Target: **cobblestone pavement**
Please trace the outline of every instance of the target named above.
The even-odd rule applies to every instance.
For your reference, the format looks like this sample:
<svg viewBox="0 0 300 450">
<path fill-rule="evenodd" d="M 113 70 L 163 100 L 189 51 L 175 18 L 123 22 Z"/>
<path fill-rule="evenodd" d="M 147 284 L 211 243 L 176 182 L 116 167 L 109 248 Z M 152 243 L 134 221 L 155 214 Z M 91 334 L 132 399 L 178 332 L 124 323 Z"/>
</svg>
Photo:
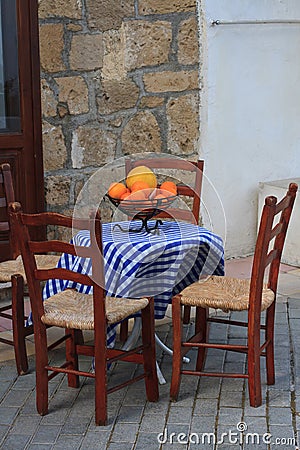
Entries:
<svg viewBox="0 0 300 450">
<path fill-rule="evenodd" d="M 94 388 L 92 379 L 83 379 L 79 389 L 68 388 L 65 376 L 59 376 L 51 381 L 49 414 L 43 417 L 38 415 L 35 408 L 35 383 L 34 356 L 30 356 L 30 373 L 18 378 L 13 360 L 0 362 L 0 448 L 5 450 L 104 449 L 114 450 L 201 449 L 296 449 L 299 442 L 298 437 L 300 426 L 300 315 L 300 268 L 281 273 L 276 318 L 276 382 L 274 386 L 265 385 L 264 361 L 262 357 L 263 405 L 258 408 L 250 408 L 248 398 L 247 381 L 240 379 L 231 379 L 183 377 L 179 400 L 175 403 L 169 401 L 169 392 L 171 373 L 171 357 L 158 350 L 158 362 L 168 383 L 160 386 L 160 398 L 158 403 L 152 404 L 145 401 L 144 382 L 134 385 L 109 395 L 109 425 L 97 428 L 94 423 Z M 213 350 L 208 353 L 206 367 L 220 368 L 245 367 L 245 358 L 242 354 L 218 352 Z M 228 340 L 244 339 L 245 335 L 240 334 L 232 327 L 213 324 L 210 334 Z M 170 321 L 157 327 L 158 334 L 165 343 L 171 344 L 172 332 Z M 127 374 L 131 366 L 124 364 L 114 367 L 110 382 Z M 52 353 L 53 360 L 61 357 L 60 350 Z M 88 358 L 82 362 L 89 368 L 91 362 Z M 195 352 L 190 351 L 189 356 L 194 360 Z M 187 334 L 191 325 L 186 325 Z"/>
</svg>

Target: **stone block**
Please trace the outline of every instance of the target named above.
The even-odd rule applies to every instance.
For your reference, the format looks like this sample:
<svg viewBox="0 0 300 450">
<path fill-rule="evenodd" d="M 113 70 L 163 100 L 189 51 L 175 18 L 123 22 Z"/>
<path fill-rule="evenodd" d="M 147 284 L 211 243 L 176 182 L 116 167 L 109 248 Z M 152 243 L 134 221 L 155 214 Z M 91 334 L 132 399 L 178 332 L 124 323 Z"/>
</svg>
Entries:
<svg viewBox="0 0 300 450">
<path fill-rule="evenodd" d="M 39 0 L 39 7 L 38 12 L 40 18 L 57 17 L 58 16 L 67 17 L 73 19 L 81 19 L 82 15 L 82 1 L 80 0 Z"/>
<path fill-rule="evenodd" d="M 69 204 L 70 186 L 71 182 L 69 177 L 65 176 L 49 176 L 45 181 L 46 187 L 45 185 L 46 191 L 46 201 L 49 206 L 63 206 Z"/>
<path fill-rule="evenodd" d="M 44 71 L 50 73 L 64 70 L 66 68 L 64 63 L 62 54 L 64 49 L 63 30 L 63 24 L 45 24 L 41 25 L 39 34 L 40 36 L 40 54 L 41 66 Z"/>
<path fill-rule="evenodd" d="M 132 108 L 136 105 L 139 95 L 139 89 L 137 85 L 131 80 L 127 79 L 128 80 L 120 80 L 103 81 L 102 85 L 103 87 L 103 92 L 97 97 L 98 110 L 100 114 L 110 114 L 117 111 L 124 109 Z"/>
<path fill-rule="evenodd" d="M 195 17 L 191 17 L 186 20 L 182 21 L 179 27 L 178 36 L 178 48 L 177 57 L 179 63 L 184 65 L 193 64 L 197 64 L 199 60 L 198 34 L 197 27 L 197 22 Z"/>
<path fill-rule="evenodd" d="M 90 0 L 86 0 L 87 14 L 87 20 L 89 28 L 104 31 L 112 29 L 116 29 L 120 28 L 124 18 L 131 17 L 135 15 L 134 0 L 104 0 L 100 1 Z"/>
<path fill-rule="evenodd" d="M 102 67 L 103 61 L 103 39 L 102 34 L 88 34 L 84 34 L 74 35 L 71 42 L 70 57 L 69 55 L 70 68 L 74 70 L 83 70 L 85 71 L 96 70 Z"/>
<path fill-rule="evenodd" d="M 198 103 L 198 94 L 191 94 L 168 100 L 167 108 L 168 130 L 168 146 L 172 154 L 177 155 L 187 155 L 197 151 L 198 146 L 199 132 Z"/>
<path fill-rule="evenodd" d="M 42 79 L 41 82 L 41 100 L 42 114 L 46 117 L 53 117 L 57 115 L 57 101 L 55 95 L 46 79 Z"/>
<path fill-rule="evenodd" d="M 103 33 L 104 54 L 103 61 L 103 65 L 101 73 L 101 78 L 104 80 L 123 80 L 127 77 L 127 73 L 125 67 L 125 48 L 124 29 L 122 26 L 120 30 L 110 30 Z"/>
<path fill-rule="evenodd" d="M 152 72 L 143 74 L 143 79 L 146 91 L 155 93 L 170 92 L 180 92 L 194 89 L 198 89 L 198 71 L 181 71 L 177 72 L 167 71 L 160 72 Z"/>
<path fill-rule="evenodd" d="M 158 107 L 163 105 L 165 101 L 164 97 L 152 96 L 145 96 L 141 99 L 140 106 L 142 108 L 153 108 Z"/>
<path fill-rule="evenodd" d="M 196 0 L 172 0 L 168 1 L 164 0 L 139 0 L 139 14 L 143 15 L 158 14 L 181 13 L 179 12 L 196 11 Z"/>
<path fill-rule="evenodd" d="M 154 115 L 149 110 L 135 114 L 129 121 L 124 128 L 122 135 L 122 143 L 123 153 L 126 155 L 143 152 L 160 152 L 162 143 L 161 140 L 160 129 L 157 121 Z"/>
<path fill-rule="evenodd" d="M 67 152 L 64 140 L 64 137 L 61 126 L 55 126 L 45 121 L 43 123 L 43 147 L 44 169 L 47 170 L 52 170 L 61 169 L 65 165 L 67 158 Z"/>
<path fill-rule="evenodd" d="M 112 133 L 102 129 L 98 126 L 84 125 L 77 128 L 73 134 L 72 145 L 72 153 L 71 155 L 73 168 L 81 168 L 91 166 L 100 166 L 114 160 L 116 148 L 116 143 L 117 137 Z"/>
<path fill-rule="evenodd" d="M 152 23 L 147 21 L 130 21 L 124 23 L 125 41 L 125 66 L 128 71 L 141 67 L 158 65 L 168 62 L 172 38 L 172 30 L 171 23 L 166 21 L 156 21 Z"/>
<path fill-rule="evenodd" d="M 82 77 L 78 76 L 71 77 L 67 77 L 55 78 L 57 84 L 59 89 L 58 97 L 60 102 L 66 103 L 68 108 L 69 113 L 73 115 L 87 113 L 89 110 L 89 104 L 88 89 L 87 85 L 85 81 Z"/>
</svg>

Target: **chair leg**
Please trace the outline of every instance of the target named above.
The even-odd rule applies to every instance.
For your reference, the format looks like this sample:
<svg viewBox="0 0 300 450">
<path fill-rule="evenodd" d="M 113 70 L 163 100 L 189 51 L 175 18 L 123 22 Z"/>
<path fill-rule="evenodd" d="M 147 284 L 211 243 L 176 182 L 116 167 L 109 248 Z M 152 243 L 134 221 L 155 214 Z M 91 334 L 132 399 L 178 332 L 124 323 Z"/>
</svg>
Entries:
<svg viewBox="0 0 300 450">
<path fill-rule="evenodd" d="M 126 319 L 122 321 L 120 325 L 120 340 L 123 344 L 127 339 L 128 337 L 128 319 Z"/>
<path fill-rule="evenodd" d="M 80 342 L 82 337 L 82 333 L 81 330 L 71 329 L 66 329 L 65 332 L 66 334 L 70 334 L 70 338 L 66 339 L 66 345 L 65 349 L 66 353 L 66 361 L 71 362 L 71 366 L 73 370 L 78 370 L 78 355 L 76 349 L 76 344 Z M 80 376 L 68 373 L 68 387 L 79 388 L 79 377 Z"/>
<path fill-rule="evenodd" d="M 250 406 L 254 407 L 258 407 L 262 404 L 261 381 L 260 358 L 260 326 L 255 326 L 251 327 L 249 323 L 248 334 L 248 376 L 249 374 L 248 383 Z"/>
<path fill-rule="evenodd" d="M 275 376 L 274 353 L 274 331 L 275 309 L 275 303 L 274 301 L 268 309 L 266 313 L 266 341 L 270 341 L 266 349 L 266 361 L 267 383 L 269 385 L 273 385 L 275 382 Z"/>
<path fill-rule="evenodd" d="M 184 306 L 183 319 L 183 324 L 189 324 L 190 322 L 191 306 L 187 305 Z"/>
<path fill-rule="evenodd" d="M 30 333 L 26 333 L 25 321 L 24 304 L 24 281 L 22 275 L 15 275 L 11 277 L 12 287 L 12 318 L 13 336 L 14 348 L 16 364 L 18 375 L 22 375 L 28 373 L 28 362 L 26 346 L 25 336 Z"/>
<path fill-rule="evenodd" d="M 203 342 L 203 343 L 207 342 L 208 329 L 207 322 L 208 312 L 208 308 L 197 307 L 196 309 L 195 330 L 195 334 L 202 333 L 202 339 L 198 342 Z M 206 353 L 207 353 L 207 349 L 203 347 L 198 347 L 198 352 L 197 356 L 196 369 L 198 371 L 202 371 L 205 363 Z"/>
<path fill-rule="evenodd" d="M 141 311 L 142 325 L 143 358 L 144 370 L 146 376 L 145 380 L 146 392 L 148 401 L 153 402 L 158 401 L 159 396 L 158 383 L 158 379 L 156 367 L 156 349 L 155 340 L 154 317 L 154 299 L 152 298 L 149 302 L 148 306 Z"/>
<path fill-rule="evenodd" d="M 95 360 L 95 424 L 104 426 L 107 425 L 107 358 L 107 352 L 106 343 L 107 339 L 106 332 L 106 325 L 98 332 L 102 332 L 100 336 L 95 337 L 95 352 L 94 356 Z"/>
<path fill-rule="evenodd" d="M 172 300 L 172 312 L 173 334 L 173 347 L 172 370 L 172 374 L 170 392 L 170 396 L 172 401 L 176 401 L 178 397 L 179 390 L 181 381 L 181 375 L 182 359 L 181 354 L 182 332 L 181 309 L 180 296 L 174 296 Z"/>
<path fill-rule="evenodd" d="M 45 368 L 48 364 L 47 336 L 46 331 L 46 325 L 37 323 L 35 325 L 35 347 L 36 369 L 36 402 L 37 410 L 40 415 L 46 415 L 48 412 L 48 370 Z"/>
</svg>

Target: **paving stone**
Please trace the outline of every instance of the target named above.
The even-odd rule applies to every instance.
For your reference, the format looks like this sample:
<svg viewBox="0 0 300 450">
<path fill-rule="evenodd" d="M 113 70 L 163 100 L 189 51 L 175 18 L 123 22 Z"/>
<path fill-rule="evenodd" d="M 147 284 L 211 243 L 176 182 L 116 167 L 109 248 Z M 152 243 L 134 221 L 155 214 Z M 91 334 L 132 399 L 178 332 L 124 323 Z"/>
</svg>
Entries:
<svg viewBox="0 0 300 450">
<path fill-rule="evenodd" d="M 218 399 L 196 399 L 194 407 L 193 415 L 207 415 L 211 416 L 217 414 L 218 406 Z"/>
<path fill-rule="evenodd" d="M 200 380 L 197 397 L 202 398 L 218 398 L 220 390 L 221 382 L 220 378 L 216 378 L 202 377 Z"/>
<path fill-rule="evenodd" d="M 4 441 L 1 447 L 6 450 L 11 450 L 24 449 L 29 442 L 32 436 L 28 435 L 18 434 L 14 434 L 12 435 L 8 435 L 8 436 Z"/>
<path fill-rule="evenodd" d="M 15 418 L 18 413 L 18 408 L 16 407 L 4 407 L 0 406 L 0 424 L 5 425 L 7 425 L 12 424 Z"/>
<path fill-rule="evenodd" d="M 246 432 L 249 433 L 266 433 L 268 430 L 267 424 L 267 420 L 266 416 L 252 416 L 244 415 L 243 420 L 243 421 L 246 425 Z"/>
<path fill-rule="evenodd" d="M 29 392 L 26 390 L 18 390 L 12 389 L 14 390 L 10 390 L 4 399 L 1 405 L 1 406 L 6 407 L 18 407 L 20 408 L 25 402 L 29 395 Z"/>
<path fill-rule="evenodd" d="M 280 448 L 288 448 L 293 445 L 293 449 L 295 444 L 294 440 L 295 438 L 293 428 L 290 426 L 282 426 L 276 425 L 272 426 L 271 424 L 269 431 L 272 436 L 271 441 L 274 446 L 275 449 L 277 445 L 277 447 Z"/>
<path fill-rule="evenodd" d="M 133 444 L 123 443 L 118 443 L 112 442 L 108 445 L 107 449 L 112 450 L 132 450 L 134 449 L 134 445 Z"/>
<path fill-rule="evenodd" d="M 7 425 L 0 425 L 0 443 L 7 434 L 10 429 L 11 428 Z"/>
<path fill-rule="evenodd" d="M 183 442 L 187 441 L 188 444 L 188 440 L 190 433 L 190 425 L 188 424 L 171 424 L 173 423 L 169 424 L 164 428 L 163 433 L 160 437 L 161 441 L 165 442 L 164 446 L 163 444 L 163 449 L 168 444 L 176 446 L 178 444 L 182 446 L 184 445 Z"/>
<path fill-rule="evenodd" d="M 177 424 L 190 424 L 191 420 L 192 412 L 191 408 L 187 408 L 178 406 L 180 407 L 174 407 L 170 408 L 169 413 L 167 420 L 168 425 L 172 423 Z"/>
<path fill-rule="evenodd" d="M 136 441 L 137 433 L 139 428 L 138 424 L 117 423 L 113 431 L 111 441 L 114 442 L 120 442 L 133 443 Z"/>
<path fill-rule="evenodd" d="M 71 434 L 77 435 L 78 434 L 84 435 L 86 432 L 88 428 L 90 421 L 91 420 L 85 417 L 78 417 L 71 414 L 64 423 L 62 429 L 61 433 L 66 435 Z"/>
<path fill-rule="evenodd" d="M 67 417 L 70 412 L 69 409 L 63 408 L 62 408 L 51 412 L 51 413 L 41 417 L 41 425 L 52 425 L 57 424 L 55 425 L 60 425 L 65 421 Z"/>
<path fill-rule="evenodd" d="M 10 431 L 10 433 L 20 434 L 20 430 L 22 430 L 22 434 L 34 434 L 36 431 L 41 421 L 41 416 L 36 416 L 24 414 L 19 414 L 21 415 L 18 415 Z"/>
<path fill-rule="evenodd" d="M 61 434 L 58 439 L 56 443 L 52 446 L 53 450 L 76 450 L 80 448 L 83 439 L 82 436 L 69 435 L 65 435 Z"/>
<path fill-rule="evenodd" d="M 139 405 L 137 406 L 125 406 L 120 408 L 118 417 L 117 418 L 118 423 L 126 422 L 127 423 L 136 423 L 140 422 L 144 409 L 144 407 Z"/>
<path fill-rule="evenodd" d="M 220 400 L 220 407 L 236 407 L 240 408 L 242 407 L 243 399 L 243 391 L 239 391 L 233 392 L 227 391 L 223 392 L 223 389 L 221 389 Z"/>
<path fill-rule="evenodd" d="M 144 432 L 150 432 L 157 431 L 157 433 L 161 433 L 164 430 L 165 426 L 166 417 L 162 417 L 159 415 L 152 415 L 148 414 L 143 417 L 141 422 L 139 431 Z"/>
<path fill-rule="evenodd" d="M 284 424 L 292 426 L 292 412 L 290 408 L 271 407 L 268 412 L 269 418 L 269 422 L 270 426 L 275 425 L 282 425 Z"/>
<path fill-rule="evenodd" d="M 248 416 L 252 417 L 261 416 L 265 416 L 266 414 L 266 404 L 263 404 L 259 407 L 255 407 L 255 408 L 250 406 L 249 402 L 248 401 L 244 407 L 244 417 L 248 417 Z"/>
<path fill-rule="evenodd" d="M 192 417 L 191 428 L 191 432 L 196 433 L 202 434 L 203 433 L 214 433 L 215 429 L 216 421 L 216 416 L 212 415 L 206 415 L 208 416 L 200 415 L 195 415 Z"/>
<path fill-rule="evenodd" d="M 242 409 L 240 408 L 226 407 L 221 407 L 219 411 L 218 422 L 220 424 L 225 425 L 223 424 L 230 425 L 236 427 L 237 423 L 241 422 L 242 416 Z"/>
<path fill-rule="evenodd" d="M 54 444 L 57 439 L 57 438 L 61 431 L 61 427 L 59 427 L 55 425 L 47 425 L 39 427 L 33 438 L 32 442 L 34 443 L 45 444 Z"/>
<path fill-rule="evenodd" d="M 158 433 L 139 432 L 136 444 L 134 448 L 136 450 L 146 450 L 144 449 L 151 450 L 157 450 L 159 445 L 158 438 Z"/>
<path fill-rule="evenodd" d="M 84 438 L 83 439 L 80 449 L 83 450 L 92 450 L 97 449 L 101 450 L 107 446 L 109 440 L 110 434 L 109 432 L 87 432 Z"/>
</svg>

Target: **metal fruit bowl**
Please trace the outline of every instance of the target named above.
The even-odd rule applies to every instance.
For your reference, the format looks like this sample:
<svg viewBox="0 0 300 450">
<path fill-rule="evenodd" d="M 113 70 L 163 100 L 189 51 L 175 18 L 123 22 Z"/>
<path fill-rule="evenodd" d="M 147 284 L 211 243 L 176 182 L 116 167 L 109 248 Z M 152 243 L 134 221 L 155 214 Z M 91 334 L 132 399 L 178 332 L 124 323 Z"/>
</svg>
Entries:
<svg viewBox="0 0 300 450">
<path fill-rule="evenodd" d="M 177 195 L 172 195 L 161 198 L 150 198 L 143 200 L 134 200 L 126 199 L 122 200 L 118 199 L 112 197 L 107 194 L 107 196 L 113 205 L 117 207 L 121 211 L 126 214 L 131 218 L 135 220 L 136 219 L 142 220 L 143 223 L 141 229 L 131 231 L 141 231 L 145 227 L 146 231 L 152 231 L 148 226 L 147 222 L 156 216 L 161 212 L 167 209 L 174 201 L 177 197 Z M 155 226 L 151 229 L 156 229 L 161 221 L 157 219 Z"/>
</svg>

